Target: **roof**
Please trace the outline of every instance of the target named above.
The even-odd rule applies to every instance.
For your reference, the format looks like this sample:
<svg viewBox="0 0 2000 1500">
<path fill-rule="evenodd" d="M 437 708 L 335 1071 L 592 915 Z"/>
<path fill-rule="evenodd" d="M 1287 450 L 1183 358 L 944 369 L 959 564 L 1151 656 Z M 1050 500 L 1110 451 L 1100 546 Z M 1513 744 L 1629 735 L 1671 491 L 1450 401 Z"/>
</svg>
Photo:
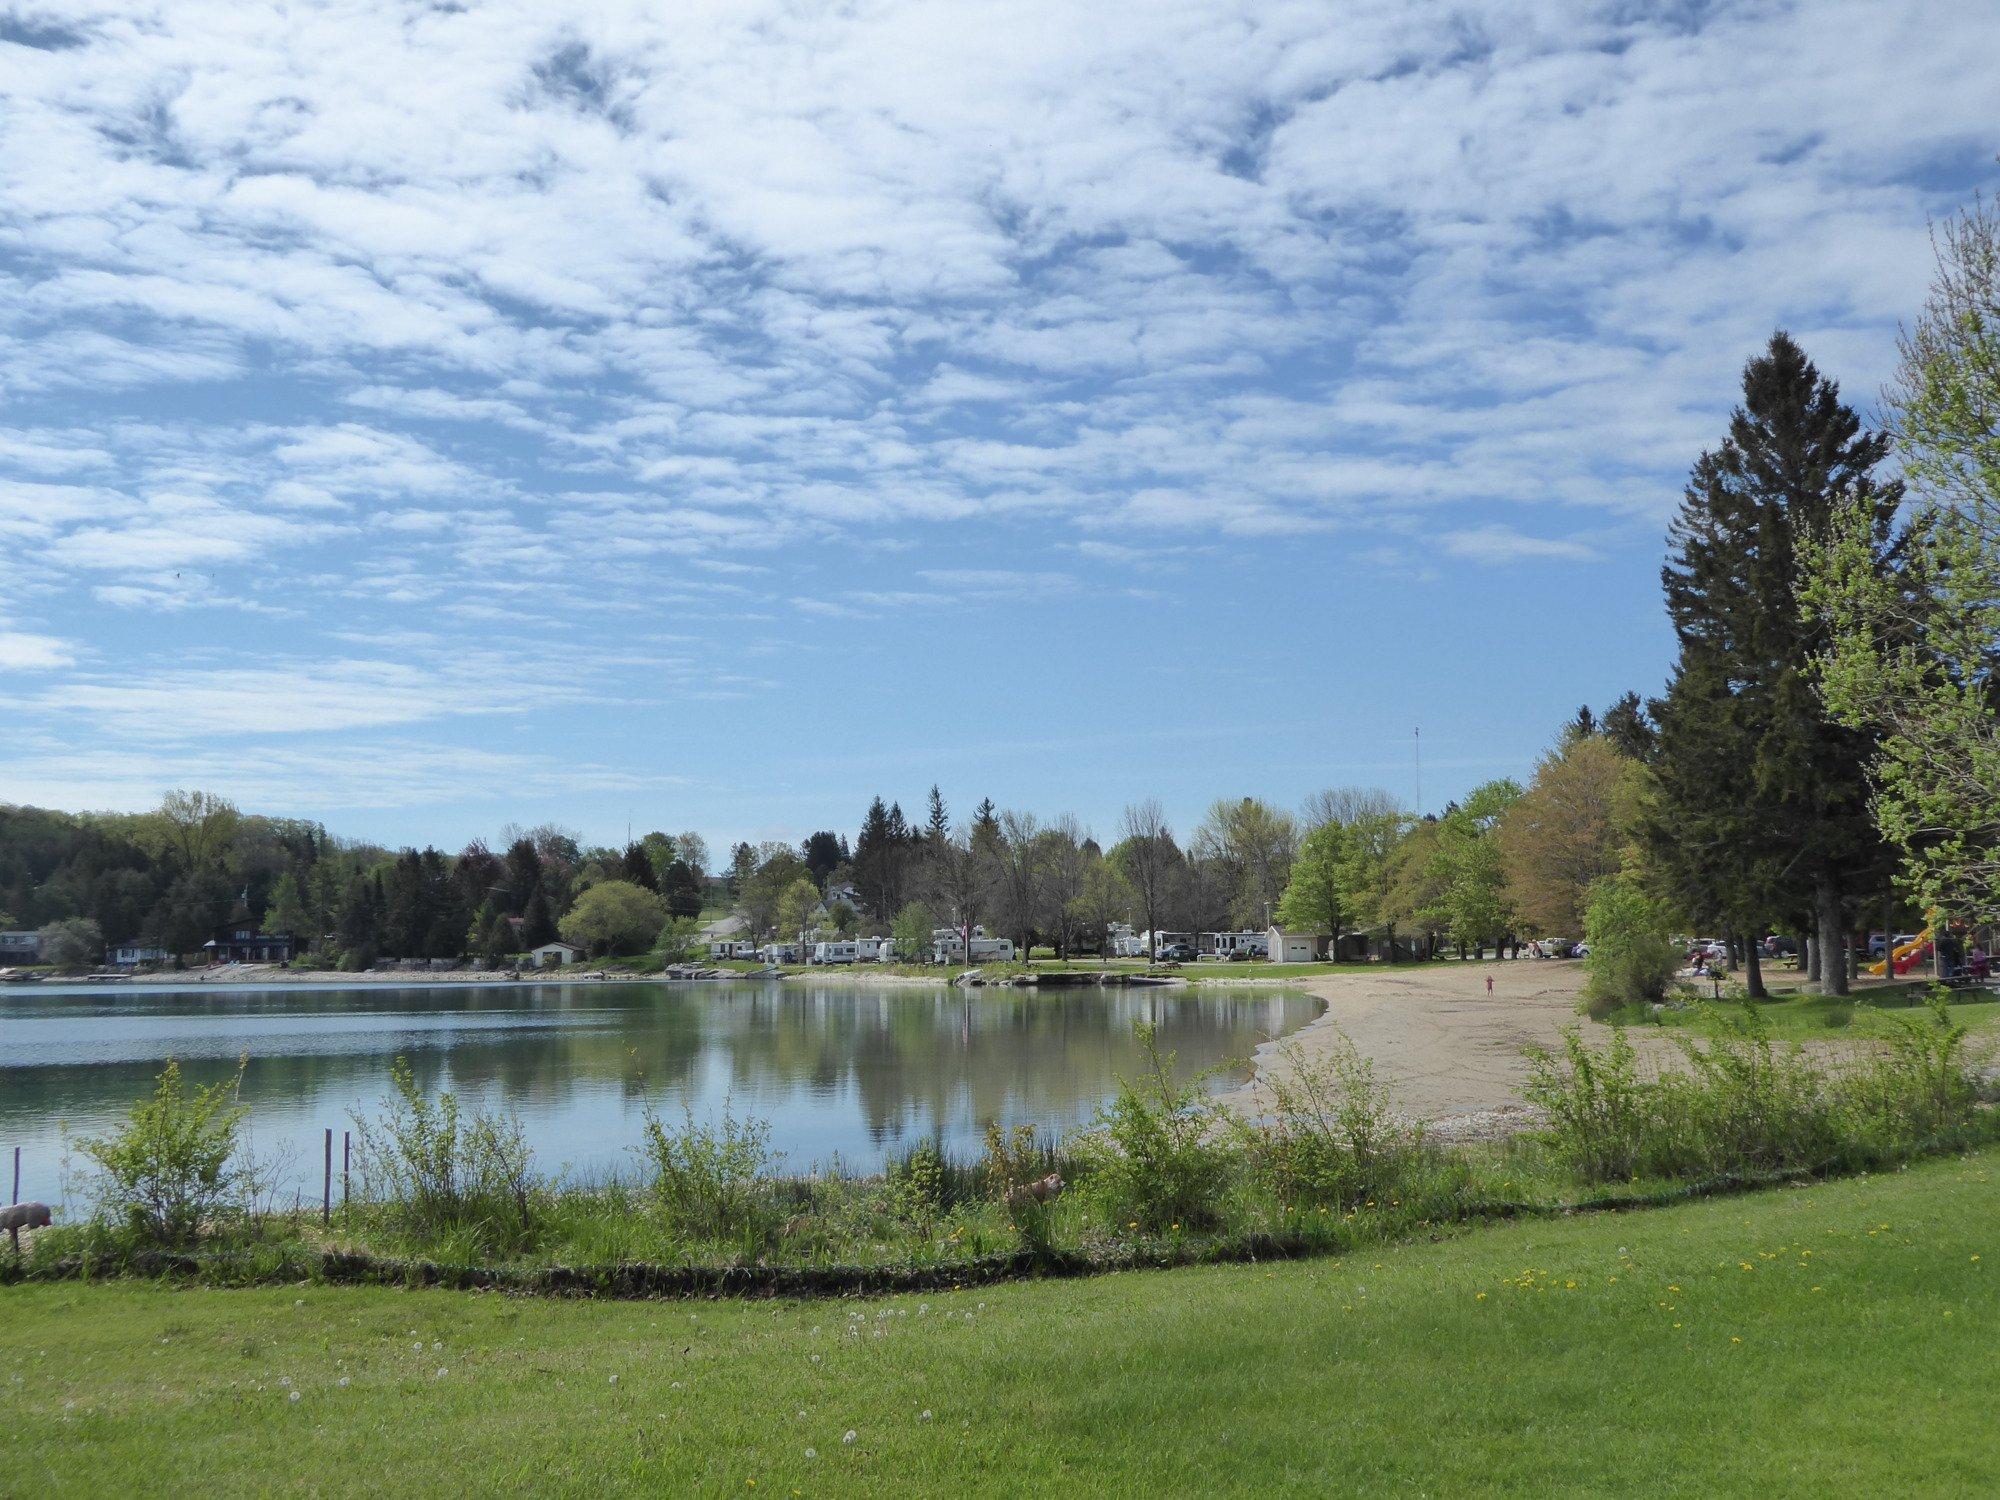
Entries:
<svg viewBox="0 0 2000 1500">
<path fill-rule="evenodd" d="M 557 939 L 538 946 L 530 951 L 539 952 L 550 949 L 560 948 L 579 953 L 584 951 L 581 945 Z"/>
</svg>

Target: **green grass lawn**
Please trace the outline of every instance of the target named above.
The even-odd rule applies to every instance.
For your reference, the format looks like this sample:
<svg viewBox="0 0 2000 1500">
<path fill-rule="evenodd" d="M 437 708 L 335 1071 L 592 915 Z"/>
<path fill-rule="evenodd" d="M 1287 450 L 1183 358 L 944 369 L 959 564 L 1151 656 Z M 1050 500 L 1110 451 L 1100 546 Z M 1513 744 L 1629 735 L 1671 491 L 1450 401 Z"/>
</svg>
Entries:
<svg viewBox="0 0 2000 1500">
<path fill-rule="evenodd" d="M 1901 982 L 1864 988 L 1848 998 L 1806 994 L 1796 986 L 1774 991 L 1773 999 L 1757 1004 L 1757 1013 L 1774 1036 L 1786 1040 L 1866 1037 L 1870 1026 L 1869 1011 L 1907 1012 L 1923 1004 L 1930 988 L 1928 982 Z M 1702 1030 L 1710 1026 L 1708 1014 L 1698 1008 L 1665 1011 L 1655 1015 L 1649 1007 L 1636 1007 L 1609 1018 L 1629 1025 Z M 1970 1029 L 1990 1028 L 2000 1017 L 2000 998 L 1987 991 L 1982 999 L 1955 997 L 1950 1008 L 1953 1019 Z M 1727 1001 L 1723 1009 L 1741 1008 Z"/>
<path fill-rule="evenodd" d="M 2000 1150 L 1879 1176 L 1638 1213 L 1512 1224 L 1331 1261 L 1149 1273 L 862 1302 L 602 1303 L 366 1289 L 173 1290 L 144 1283 L 27 1285 L 0 1292 L 0 1494 L 250 1493 L 863 1494 L 1788 1493 L 1992 1494 L 2000 1485 L 2000 1304 L 1990 1279 L 2000 1260 Z"/>
</svg>

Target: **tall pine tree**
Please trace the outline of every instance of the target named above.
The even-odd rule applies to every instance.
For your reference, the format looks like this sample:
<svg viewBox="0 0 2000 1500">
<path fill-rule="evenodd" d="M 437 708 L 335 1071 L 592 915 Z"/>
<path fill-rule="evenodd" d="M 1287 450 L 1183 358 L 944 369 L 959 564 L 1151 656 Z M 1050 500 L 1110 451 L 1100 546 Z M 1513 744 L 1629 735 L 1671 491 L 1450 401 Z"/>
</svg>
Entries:
<svg viewBox="0 0 2000 1500">
<path fill-rule="evenodd" d="M 1872 472 L 1889 451 L 1887 437 L 1868 431 L 1790 336 L 1780 331 L 1743 372 L 1743 403 L 1733 412 L 1724 444 L 1697 460 L 1673 527 L 1662 580 L 1680 654 L 1667 694 L 1654 708 L 1660 795 L 1648 832 L 1658 863 L 1692 915 L 1724 921 L 1749 943 L 1772 918 L 1811 914 L 1826 993 L 1846 993 L 1847 904 L 1878 892 L 1885 875 L 1884 854 L 1869 814 L 1866 769 L 1872 747 L 1865 736 L 1833 724 L 1813 689 L 1808 670 L 1825 643 L 1800 607 L 1800 543 L 1824 530 L 1838 507 L 1859 502 L 1871 510 L 1879 566 L 1896 567 L 1899 482 L 1878 483 Z"/>
</svg>

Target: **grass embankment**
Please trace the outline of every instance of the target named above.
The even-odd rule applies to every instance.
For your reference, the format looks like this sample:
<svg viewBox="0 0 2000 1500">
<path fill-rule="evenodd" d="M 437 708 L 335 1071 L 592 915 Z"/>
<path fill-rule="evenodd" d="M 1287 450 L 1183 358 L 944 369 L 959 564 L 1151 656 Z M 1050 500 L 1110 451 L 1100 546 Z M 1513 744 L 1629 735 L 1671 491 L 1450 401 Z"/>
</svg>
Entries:
<svg viewBox="0 0 2000 1500">
<path fill-rule="evenodd" d="M 1330 1262 L 1189 1270 L 850 1303 L 586 1303 L 366 1289 L 172 1290 L 146 1283 L 20 1287 L 4 1293 L 10 1370 L 0 1385 L 0 1490 L 24 1494 L 496 1492 L 685 1494 L 1546 1492 L 1987 1494 L 2000 1485 L 2000 1367 L 1990 1356 L 2000 1319 L 1991 1277 L 2000 1256 L 2000 1152 L 1988 1151 L 1886 1175 L 1637 1213 L 1520 1223 Z"/>
</svg>

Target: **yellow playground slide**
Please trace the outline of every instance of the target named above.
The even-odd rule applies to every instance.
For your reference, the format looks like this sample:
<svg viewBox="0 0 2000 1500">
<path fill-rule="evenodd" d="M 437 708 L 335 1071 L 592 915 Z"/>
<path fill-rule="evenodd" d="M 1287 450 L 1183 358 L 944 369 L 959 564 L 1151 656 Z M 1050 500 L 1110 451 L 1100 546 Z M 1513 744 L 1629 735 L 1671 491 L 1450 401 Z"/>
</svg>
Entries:
<svg viewBox="0 0 2000 1500">
<path fill-rule="evenodd" d="M 1927 950 L 1933 936 L 1932 928 L 1927 926 L 1907 943 L 1895 947 L 1887 960 L 1867 966 L 1866 973 L 1877 976 L 1884 976 L 1888 971 L 1889 965 L 1893 963 L 1895 972 L 1900 975 L 1908 970 L 1919 955 Z"/>
</svg>

